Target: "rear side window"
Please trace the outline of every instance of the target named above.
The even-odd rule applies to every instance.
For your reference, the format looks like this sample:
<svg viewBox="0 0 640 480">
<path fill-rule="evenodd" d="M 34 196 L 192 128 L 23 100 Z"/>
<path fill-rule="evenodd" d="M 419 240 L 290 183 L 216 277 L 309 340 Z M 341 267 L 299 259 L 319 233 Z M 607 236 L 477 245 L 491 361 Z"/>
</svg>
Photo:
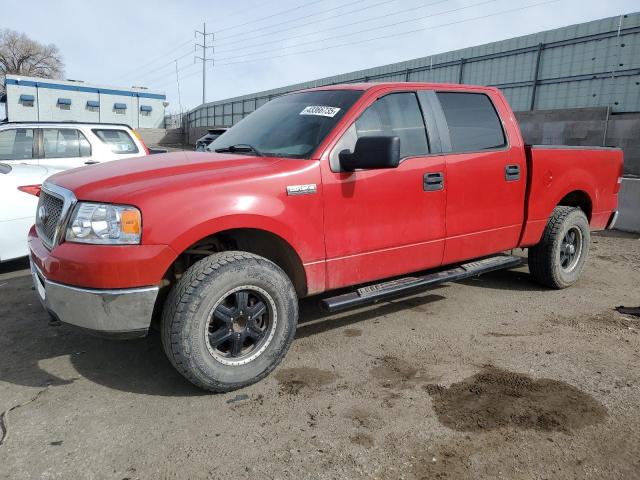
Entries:
<svg viewBox="0 0 640 480">
<path fill-rule="evenodd" d="M 138 153 L 138 149 L 135 143 L 129 134 L 125 130 L 103 129 L 94 129 L 92 130 L 102 142 L 109 145 L 113 153 L 120 154 L 129 154 Z"/>
<path fill-rule="evenodd" d="M 78 129 L 65 129 L 47 128 L 42 130 L 44 158 L 78 158 L 91 156 L 91 145 L 83 134 Z"/>
<path fill-rule="evenodd" d="M 450 92 L 436 92 L 444 113 L 448 126 L 451 140 L 452 152 L 460 152 L 479 151 L 503 147 L 506 143 L 504 132 L 498 115 L 489 97 L 485 94 Z"/>
<path fill-rule="evenodd" d="M 385 96 L 378 100 L 366 110 L 355 123 L 358 138 L 366 136 L 396 136 L 400 138 L 401 158 L 427 154 L 429 150 L 424 121 L 415 93 L 393 93 Z"/>
<path fill-rule="evenodd" d="M 34 157 L 33 153 L 34 133 L 33 129 L 17 128 L 19 129 L 11 129 L 0 131 L 0 160 L 18 160 L 33 159 Z"/>
</svg>

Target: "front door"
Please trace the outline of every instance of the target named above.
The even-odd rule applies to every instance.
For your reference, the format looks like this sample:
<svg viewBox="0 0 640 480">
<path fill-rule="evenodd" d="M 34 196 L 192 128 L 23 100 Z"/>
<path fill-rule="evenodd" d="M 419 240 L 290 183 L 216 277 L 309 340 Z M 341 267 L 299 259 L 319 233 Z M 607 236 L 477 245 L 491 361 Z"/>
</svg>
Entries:
<svg viewBox="0 0 640 480">
<path fill-rule="evenodd" d="M 0 130 L 0 162 L 36 164 L 38 163 L 36 152 L 35 137 L 35 130 L 31 128 L 9 128 Z"/>
<path fill-rule="evenodd" d="M 444 156 L 431 154 L 424 119 L 416 93 L 412 92 L 389 93 L 373 101 L 348 129 L 330 152 L 328 161 L 322 161 L 323 195 L 325 206 L 325 226 L 327 289 L 361 283 L 437 266 L 441 264 L 444 249 L 446 192 L 445 185 L 437 180 L 444 175 Z M 400 138 L 401 162 L 396 169 L 340 171 L 339 152 L 343 150 L 354 150 L 356 139 L 363 136 L 396 136 Z"/>
</svg>

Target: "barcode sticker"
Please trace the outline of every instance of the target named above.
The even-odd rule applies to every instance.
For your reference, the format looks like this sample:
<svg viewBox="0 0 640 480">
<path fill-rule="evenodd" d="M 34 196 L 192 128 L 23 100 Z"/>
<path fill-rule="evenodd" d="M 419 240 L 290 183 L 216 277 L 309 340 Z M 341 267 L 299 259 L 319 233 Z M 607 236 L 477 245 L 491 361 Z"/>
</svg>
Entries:
<svg viewBox="0 0 640 480">
<path fill-rule="evenodd" d="M 340 107 L 318 106 L 306 106 L 300 113 L 300 115 L 311 115 L 328 117 L 332 118 L 340 111 Z"/>
</svg>

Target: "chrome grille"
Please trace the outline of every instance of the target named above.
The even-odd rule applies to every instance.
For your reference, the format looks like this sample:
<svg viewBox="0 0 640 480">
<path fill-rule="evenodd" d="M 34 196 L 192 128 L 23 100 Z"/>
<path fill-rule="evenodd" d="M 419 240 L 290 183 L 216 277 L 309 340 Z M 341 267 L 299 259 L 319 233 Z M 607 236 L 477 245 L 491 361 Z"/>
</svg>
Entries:
<svg viewBox="0 0 640 480">
<path fill-rule="evenodd" d="M 56 230 L 61 219 L 64 205 L 63 200 L 42 190 L 40 196 L 38 207 L 36 214 L 36 226 L 38 233 L 45 243 L 50 246 L 54 244 Z"/>
</svg>

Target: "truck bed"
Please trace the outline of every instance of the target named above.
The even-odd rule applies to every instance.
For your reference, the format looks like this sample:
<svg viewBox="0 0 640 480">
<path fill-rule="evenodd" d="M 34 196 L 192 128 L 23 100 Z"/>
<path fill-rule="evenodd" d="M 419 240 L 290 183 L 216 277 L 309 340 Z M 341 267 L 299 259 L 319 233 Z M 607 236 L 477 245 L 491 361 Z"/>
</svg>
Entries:
<svg viewBox="0 0 640 480">
<path fill-rule="evenodd" d="M 623 152 L 620 148 L 540 145 L 527 145 L 525 149 L 528 170 L 525 209 L 524 227 L 520 243 L 521 247 L 535 245 L 541 237 L 548 219 L 555 206 L 560 205 L 565 201 L 578 199 L 589 220 L 592 230 L 600 230 L 606 227 L 612 214 L 617 208 L 617 193 L 620 187 L 623 165 Z"/>
</svg>

